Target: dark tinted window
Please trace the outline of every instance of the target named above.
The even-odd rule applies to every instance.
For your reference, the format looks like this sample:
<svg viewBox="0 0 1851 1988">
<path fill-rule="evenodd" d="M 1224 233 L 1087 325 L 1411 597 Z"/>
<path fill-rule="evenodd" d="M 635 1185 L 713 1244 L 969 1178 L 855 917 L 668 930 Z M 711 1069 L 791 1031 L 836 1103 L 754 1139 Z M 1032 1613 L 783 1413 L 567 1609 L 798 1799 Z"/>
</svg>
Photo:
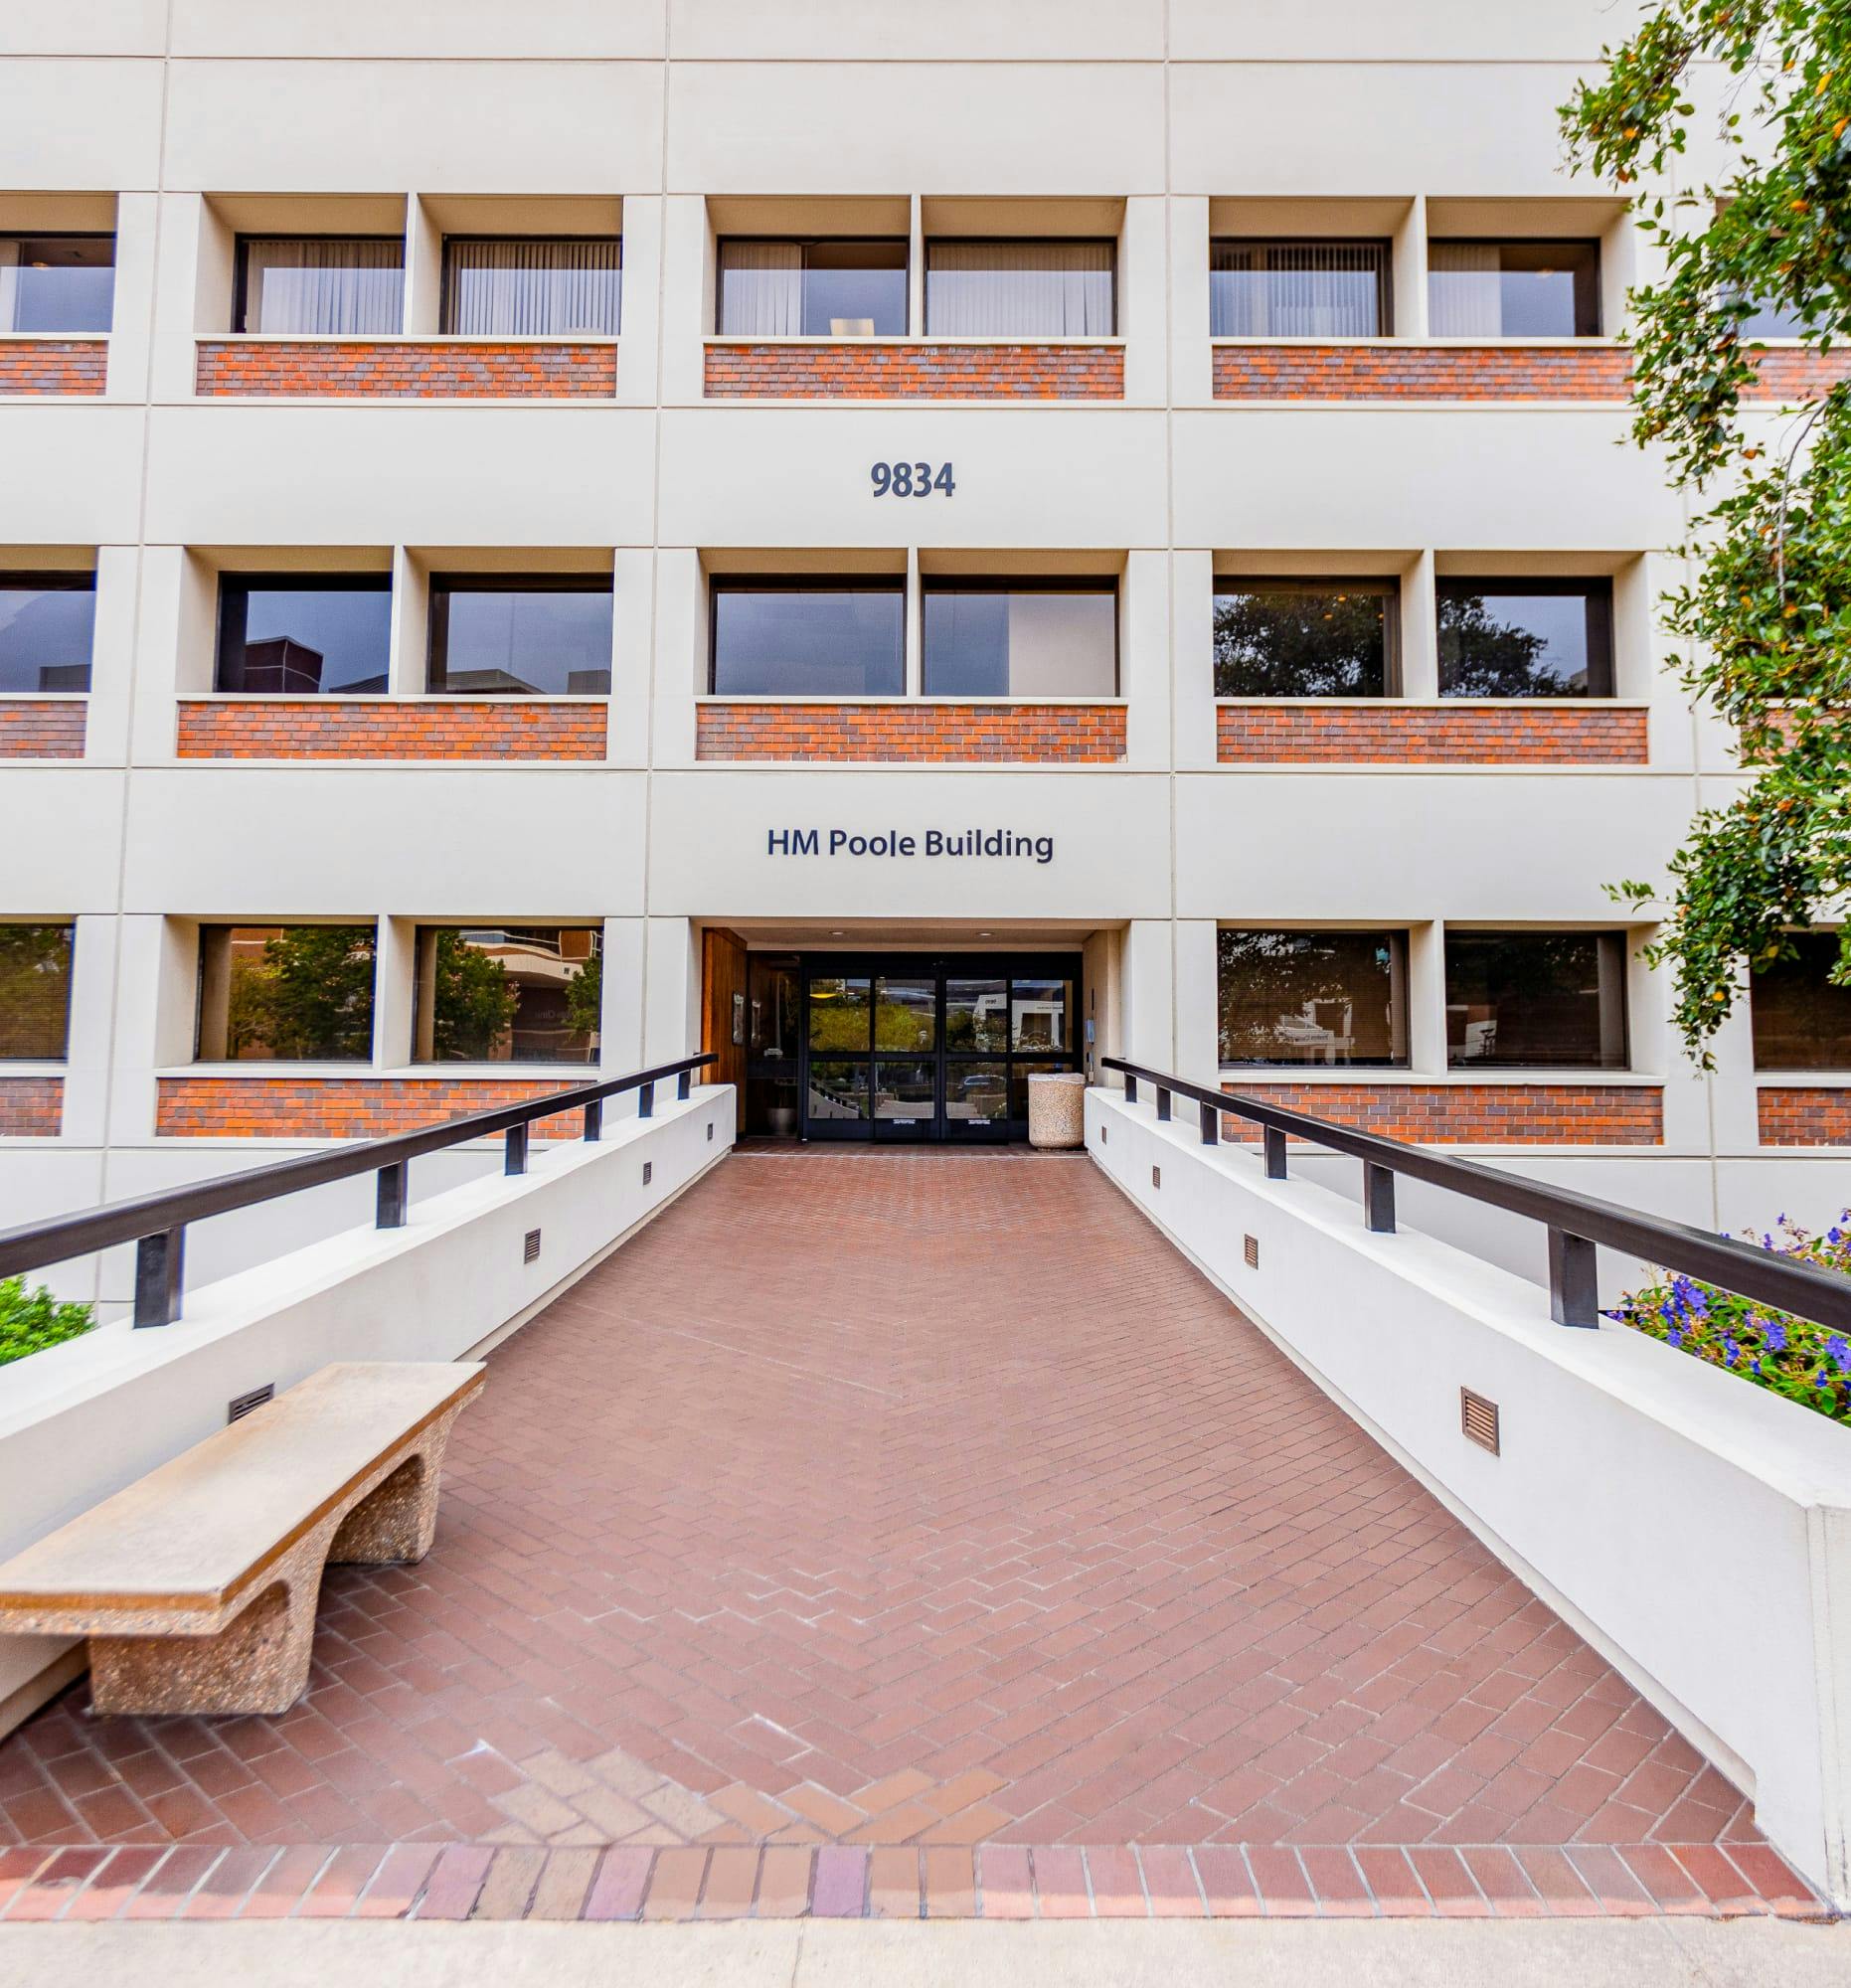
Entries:
<svg viewBox="0 0 1851 1988">
<path fill-rule="evenodd" d="M 1113 581 L 1051 584 L 928 580 L 923 597 L 923 682 L 926 695 L 951 697 L 1113 697 L 1116 693 L 1117 597 Z"/>
<path fill-rule="evenodd" d="M 598 1052 L 601 993 L 601 927 L 592 926 L 420 927 L 416 947 L 415 1062 L 595 1063 Z"/>
<path fill-rule="evenodd" d="M 0 237 L 0 333 L 107 333 L 112 321 L 114 240 L 106 236 Z"/>
<path fill-rule="evenodd" d="M 1296 931 L 1239 928 L 1220 931 L 1218 970 L 1220 1056 L 1223 1064 L 1265 1064 L 1387 1066 L 1406 1064 L 1405 936 L 1393 931 Z"/>
<path fill-rule="evenodd" d="M 1502 338 L 1590 336 L 1599 334 L 1599 246 L 1595 241 L 1435 242 L 1430 243 L 1430 330 L 1433 336 Z"/>
<path fill-rule="evenodd" d="M 750 336 L 809 336 L 905 335 L 908 325 L 908 243 L 903 240 L 732 240 L 722 241 L 719 249 L 719 332 Z"/>
<path fill-rule="evenodd" d="M 63 1061 L 67 1055 L 68 1023 L 75 928 L 71 923 L 34 924 L 0 923 L 0 1061 Z"/>
<path fill-rule="evenodd" d="M 1603 580 L 1443 580 L 1436 585 L 1440 695 L 1452 697 L 1605 697 L 1613 694 L 1610 582 Z"/>
<path fill-rule="evenodd" d="M 1459 931 L 1445 934 L 1445 969 L 1448 1062 L 1451 1067 L 1620 1069 L 1627 1065 L 1624 933 Z"/>
<path fill-rule="evenodd" d="M 1225 580 L 1217 582 L 1214 615 L 1214 690 L 1220 697 L 1373 697 L 1391 694 L 1396 687 L 1398 588 L 1393 580 L 1338 581 L 1321 580 Z"/>
<path fill-rule="evenodd" d="M 388 684 L 391 606 L 390 577 L 382 574 L 336 579 L 302 575 L 264 577 L 224 577 L 221 583 L 216 689 L 221 691 L 308 696 L 327 693 L 384 694 Z"/>
<path fill-rule="evenodd" d="M 1751 1007 L 1755 1068 L 1767 1071 L 1851 1071 L 1851 986 L 1833 985 L 1829 977 L 1840 956 L 1840 935 L 1834 931 L 1798 934 L 1793 937 L 1794 956 L 1776 960 L 1750 977 Z"/>
<path fill-rule="evenodd" d="M 376 929 L 372 924 L 311 924 L 287 926 L 202 926 L 197 1054 L 201 1061 L 366 1061 L 372 1054 Z"/>
<path fill-rule="evenodd" d="M 94 577 L 90 574 L 20 575 L 0 573 L 0 692 L 29 693 L 84 691 L 89 686 L 94 612 Z"/>
<path fill-rule="evenodd" d="M 1272 241 L 1223 241 L 1212 244 L 1210 274 L 1211 335 L 1219 337 L 1300 337 L 1345 339 L 1381 336 L 1389 328 L 1389 246 L 1386 242 Z"/>
<path fill-rule="evenodd" d="M 445 242 L 441 329 L 447 333 L 479 336 L 617 335 L 620 314 L 621 248 L 618 239 L 451 239 Z"/>
<path fill-rule="evenodd" d="M 428 689 L 458 695 L 604 695 L 610 690 L 612 603 L 610 582 L 602 579 L 438 577 L 431 580 Z"/>
<path fill-rule="evenodd" d="M 872 580 L 785 585 L 760 581 L 714 580 L 712 594 L 712 688 L 716 694 L 774 696 L 900 696 L 905 690 L 905 582 Z"/>
</svg>

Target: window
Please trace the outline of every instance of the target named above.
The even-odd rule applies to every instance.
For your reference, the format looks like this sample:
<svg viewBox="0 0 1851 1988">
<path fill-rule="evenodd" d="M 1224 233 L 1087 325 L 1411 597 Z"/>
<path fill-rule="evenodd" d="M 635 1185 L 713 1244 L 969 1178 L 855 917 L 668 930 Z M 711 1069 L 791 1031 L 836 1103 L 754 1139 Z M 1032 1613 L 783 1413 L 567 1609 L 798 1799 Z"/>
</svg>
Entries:
<svg viewBox="0 0 1851 1988">
<path fill-rule="evenodd" d="M 0 574 L 0 693 L 83 692 L 89 688 L 94 610 L 94 575 L 89 573 Z"/>
<path fill-rule="evenodd" d="M 926 329 L 932 336 L 1026 337 L 1106 337 L 1114 332 L 1114 250 L 1110 241 L 1051 240 L 1043 241 L 932 241 L 926 247 Z"/>
<path fill-rule="evenodd" d="M 594 1064 L 598 1054 L 601 988 L 601 926 L 520 926 L 486 927 L 423 926 L 417 933 L 414 1061 L 421 1063 L 491 1062 Z"/>
<path fill-rule="evenodd" d="M 1211 245 L 1210 280 L 1211 336 L 1219 337 L 1370 338 L 1384 335 L 1391 323 L 1389 297 L 1390 245 L 1386 242 L 1264 241 L 1220 241 Z"/>
<path fill-rule="evenodd" d="M 617 336 L 620 315 L 621 246 L 617 239 L 450 239 L 445 242 L 441 327 L 445 333 L 492 336 Z"/>
<path fill-rule="evenodd" d="M 1114 697 L 1117 691 L 1117 588 L 1113 580 L 989 580 L 977 579 L 927 579 L 923 590 L 923 682 L 926 695 L 940 697 Z"/>
<path fill-rule="evenodd" d="M 1596 241 L 1437 242 L 1430 243 L 1430 331 L 1437 337 L 1496 338 L 1595 336 L 1599 330 L 1599 252 Z"/>
<path fill-rule="evenodd" d="M 590 576 L 504 577 L 498 576 L 433 576 L 430 584 L 430 626 L 427 688 L 432 692 L 475 697 L 490 695 L 608 695 L 611 681 L 612 595 L 610 580 Z"/>
<path fill-rule="evenodd" d="M 781 240 L 728 239 L 719 244 L 719 332 L 732 335 L 829 337 L 906 335 L 908 327 L 908 244 L 903 240 Z"/>
<path fill-rule="evenodd" d="M 62 1061 L 66 1059 L 75 926 L 66 922 L 40 924 L 0 923 L 0 1061 Z"/>
<path fill-rule="evenodd" d="M 1472 698 L 1564 697 L 1597 698 L 1613 696 L 1610 581 L 1604 580 L 1556 580 L 1531 579 L 1443 580 L 1436 584 L 1440 696 Z"/>
<path fill-rule="evenodd" d="M 1406 1065 L 1406 934 L 1393 931 L 1303 931 L 1225 928 L 1218 935 L 1219 1052 L 1223 1065 L 1288 1065 L 1390 1067 Z"/>
<path fill-rule="evenodd" d="M 714 579 L 711 601 L 711 686 L 717 695 L 849 697 L 905 694 L 905 581 L 871 577 L 837 580 Z"/>
<path fill-rule="evenodd" d="M 1851 986 L 1834 985 L 1828 978 L 1840 957 L 1841 934 L 1833 930 L 1791 934 L 1792 956 L 1778 959 L 1752 974 L 1750 985 L 1754 1063 L 1757 1071 L 1851 1071 Z"/>
<path fill-rule="evenodd" d="M 222 692 L 307 696 L 322 694 L 384 694 L 388 687 L 391 607 L 390 578 L 384 574 L 337 577 L 291 574 L 274 576 L 226 576 L 221 580 L 216 689 Z"/>
<path fill-rule="evenodd" d="M 376 930 L 372 924 L 305 924 L 257 926 L 206 925 L 201 928 L 197 1055 L 204 1062 L 249 1061 L 365 1062 L 372 1055 Z"/>
<path fill-rule="evenodd" d="M 1399 587 L 1394 580 L 1337 580 L 1319 578 L 1302 580 L 1218 580 L 1214 607 L 1214 692 L 1217 697 L 1379 697 L 1397 693 Z"/>
<path fill-rule="evenodd" d="M 109 332 L 112 321 L 114 243 L 112 236 L 0 236 L 0 334 L 21 333 L 81 334 Z"/>
<path fill-rule="evenodd" d="M 1747 312 L 1736 321 L 1737 334 L 1746 342 L 1773 339 L 1784 340 L 1803 338 L 1807 328 L 1807 319 L 1797 306 L 1787 303 L 1750 298 L 1745 300 Z"/>
<path fill-rule="evenodd" d="M 403 327 L 404 241 L 396 238 L 250 238 L 239 239 L 234 328 L 242 333 L 347 336 L 397 335 Z"/>
<path fill-rule="evenodd" d="M 1445 987 L 1448 1067 L 1495 1068 L 1613 1070 L 1627 1067 L 1624 932 L 1449 931 L 1445 939 Z"/>
</svg>

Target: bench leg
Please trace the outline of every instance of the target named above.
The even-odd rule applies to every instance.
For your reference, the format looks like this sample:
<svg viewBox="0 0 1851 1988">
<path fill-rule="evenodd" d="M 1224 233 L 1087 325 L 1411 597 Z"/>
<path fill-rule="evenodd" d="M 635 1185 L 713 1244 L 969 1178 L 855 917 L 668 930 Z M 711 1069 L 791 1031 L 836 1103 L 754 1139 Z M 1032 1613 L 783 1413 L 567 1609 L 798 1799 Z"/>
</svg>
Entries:
<svg viewBox="0 0 1851 1988">
<path fill-rule="evenodd" d="M 416 1563 L 424 1559 L 433 1544 L 442 1459 L 454 1417 L 454 1411 L 422 1433 L 418 1450 L 404 1460 L 350 1510 L 340 1524 L 328 1554 L 329 1563 L 375 1565 Z"/>
</svg>

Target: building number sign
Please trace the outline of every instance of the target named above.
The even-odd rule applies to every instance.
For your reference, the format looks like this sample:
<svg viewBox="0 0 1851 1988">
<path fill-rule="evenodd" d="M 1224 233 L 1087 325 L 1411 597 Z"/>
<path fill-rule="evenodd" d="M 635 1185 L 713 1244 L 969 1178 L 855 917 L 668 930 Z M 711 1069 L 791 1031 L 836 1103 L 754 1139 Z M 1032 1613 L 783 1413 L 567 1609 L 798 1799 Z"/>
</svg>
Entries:
<svg viewBox="0 0 1851 1988">
<path fill-rule="evenodd" d="M 898 461 L 892 463 L 876 462 L 871 469 L 872 494 L 877 498 L 886 496 L 926 498 L 936 491 L 950 498 L 954 493 L 953 468 L 948 461 L 935 468 L 930 463 Z"/>
</svg>

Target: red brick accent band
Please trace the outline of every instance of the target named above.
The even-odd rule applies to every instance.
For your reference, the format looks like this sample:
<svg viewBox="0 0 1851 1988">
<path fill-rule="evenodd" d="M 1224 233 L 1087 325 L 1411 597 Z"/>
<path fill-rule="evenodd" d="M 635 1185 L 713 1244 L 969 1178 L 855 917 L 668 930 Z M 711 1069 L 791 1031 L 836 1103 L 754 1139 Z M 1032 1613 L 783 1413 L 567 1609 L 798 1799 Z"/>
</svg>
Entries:
<svg viewBox="0 0 1851 1988">
<path fill-rule="evenodd" d="M 1354 344 L 1216 345 L 1213 352 L 1213 392 L 1218 400 L 1381 400 L 1624 401 L 1631 385 L 1629 350 L 1611 345 L 1511 346 Z M 1851 374 L 1851 355 L 1779 348 L 1762 355 L 1759 382 L 1749 398 L 1778 400 L 1810 399 Z"/>
<path fill-rule="evenodd" d="M 592 1078 L 589 1069 L 563 1067 L 558 1077 L 515 1079 L 462 1079 L 439 1077 L 321 1077 L 243 1076 L 163 1077 L 157 1079 L 156 1133 L 170 1137 L 368 1138 L 416 1130 L 454 1118 L 536 1098 Z M 583 1111 L 576 1110 L 533 1122 L 532 1137 L 567 1140 L 583 1135 Z"/>
<path fill-rule="evenodd" d="M 887 704 L 703 704 L 698 708 L 696 757 L 700 760 L 745 760 L 1105 763 L 1124 757 L 1126 715 L 1121 705 L 970 705 L 912 701 Z"/>
<path fill-rule="evenodd" d="M 387 759 L 596 761 L 606 756 L 606 705 L 521 700 L 360 700 L 331 696 L 304 700 L 262 698 L 180 703 L 176 754 L 183 758 Z"/>
<path fill-rule="evenodd" d="M 1763 1086 L 1758 1093 L 1759 1139 L 1763 1146 L 1851 1146 L 1851 1089 L 1795 1086 Z"/>
<path fill-rule="evenodd" d="M 260 396 L 443 399 L 474 398 L 610 398 L 615 392 L 617 352 L 613 343 L 304 340 L 269 341 L 240 338 L 199 342 L 195 388 L 202 397 Z"/>
<path fill-rule="evenodd" d="M 985 344 L 889 344 L 858 340 L 784 344 L 710 344 L 706 351 L 705 392 L 717 398 L 839 399 L 1113 400 L 1123 399 L 1123 352 L 1121 346 L 1051 343 Z"/>
<path fill-rule="evenodd" d="M 1511 704 L 1443 703 L 1437 706 L 1324 704 L 1269 700 L 1219 705 L 1217 710 L 1218 757 L 1221 762 L 1296 762 L 1644 764 L 1647 757 L 1647 714 L 1642 708 L 1555 706 L 1546 701 Z"/>
<path fill-rule="evenodd" d="M 0 1076 L 0 1136 L 57 1137 L 61 1131 L 64 1084 L 64 1077 L 39 1076 Z"/>
<path fill-rule="evenodd" d="M 27 757 L 75 758 L 83 756 L 85 742 L 86 706 L 83 701 L 0 697 L 0 758 Z"/>
<path fill-rule="evenodd" d="M 0 396 L 100 396 L 105 391 L 108 347 L 106 338 L 81 339 L 0 339 Z"/>
<path fill-rule="evenodd" d="M 1222 1087 L 1274 1105 L 1390 1137 L 1421 1143 L 1657 1145 L 1663 1141 L 1661 1089 L 1591 1083 L 1464 1083 L 1460 1084 L 1299 1083 L 1224 1079 Z M 1245 1119 L 1223 1117 L 1224 1137 L 1258 1143 L 1261 1129 Z"/>
</svg>

